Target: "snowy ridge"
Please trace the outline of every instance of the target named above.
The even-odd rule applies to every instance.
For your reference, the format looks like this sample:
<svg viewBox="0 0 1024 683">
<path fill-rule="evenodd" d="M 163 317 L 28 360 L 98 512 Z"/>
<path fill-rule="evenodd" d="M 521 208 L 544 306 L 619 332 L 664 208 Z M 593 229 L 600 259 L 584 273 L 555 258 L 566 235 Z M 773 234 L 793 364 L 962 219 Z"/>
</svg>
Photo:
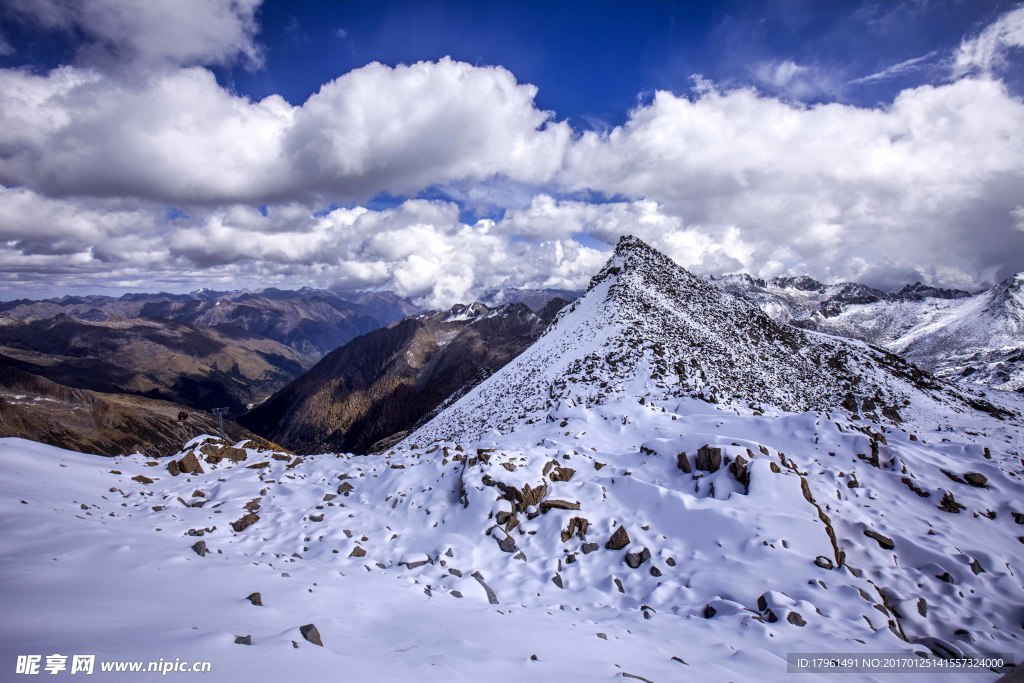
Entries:
<svg viewBox="0 0 1024 683">
<path fill-rule="evenodd" d="M 408 444 L 443 439 L 475 439 L 490 431 L 509 432 L 519 424 L 548 419 L 548 412 L 561 401 L 588 407 L 622 395 L 657 402 L 693 396 L 748 412 L 825 410 L 843 405 L 855 412 L 866 398 L 865 412 L 894 421 L 904 419 L 905 406 L 913 403 L 910 414 L 931 404 L 943 404 L 939 411 L 963 411 L 974 401 L 930 377 L 893 354 L 853 341 L 834 338 L 774 322 L 757 308 L 710 285 L 635 238 L 623 238 L 606 266 L 595 276 L 587 293 L 566 309 L 531 348 L 408 438 Z"/>
</svg>

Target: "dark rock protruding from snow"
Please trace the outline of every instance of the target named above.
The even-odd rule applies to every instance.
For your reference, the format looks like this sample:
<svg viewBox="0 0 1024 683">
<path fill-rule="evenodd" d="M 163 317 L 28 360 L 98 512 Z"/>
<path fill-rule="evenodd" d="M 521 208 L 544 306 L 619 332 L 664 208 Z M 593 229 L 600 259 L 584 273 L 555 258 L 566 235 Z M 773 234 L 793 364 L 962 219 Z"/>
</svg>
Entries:
<svg viewBox="0 0 1024 683">
<path fill-rule="evenodd" d="M 697 469 L 709 472 L 715 472 L 721 467 L 722 459 L 722 449 L 711 447 L 707 444 L 698 449 L 696 461 L 696 465 Z"/>
<path fill-rule="evenodd" d="M 642 564 L 650 559 L 651 555 L 649 548 L 645 547 L 637 552 L 627 552 L 624 559 L 625 562 L 630 568 L 635 569 L 639 568 Z"/>
<path fill-rule="evenodd" d="M 315 645 L 323 647 L 323 644 L 320 633 L 316 626 L 311 623 L 299 627 L 300 632 L 304 639 Z"/>
<path fill-rule="evenodd" d="M 605 548 L 609 550 L 620 550 L 629 545 L 630 541 L 628 534 L 623 526 L 619 526 L 613 533 L 605 545 Z"/>
</svg>

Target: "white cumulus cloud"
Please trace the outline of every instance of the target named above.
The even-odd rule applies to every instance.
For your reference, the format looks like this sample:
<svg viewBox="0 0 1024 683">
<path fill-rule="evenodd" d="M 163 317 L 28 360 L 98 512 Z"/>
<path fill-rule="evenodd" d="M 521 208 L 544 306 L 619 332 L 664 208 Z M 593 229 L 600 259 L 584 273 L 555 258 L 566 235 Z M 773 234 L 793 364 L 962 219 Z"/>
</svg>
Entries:
<svg viewBox="0 0 1024 683">
<path fill-rule="evenodd" d="M 175 203 L 226 203 L 326 196 L 333 200 L 365 199 L 381 192 L 412 193 L 429 185 L 457 181 L 481 181 L 498 174 L 520 181 L 543 182 L 556 171 L 571 137 L 569 128 L 535 106 L 536 87 L 518 83 L 510 72 L 500 67 L 479 67 L 446 59 L 397 67 L 369 64 L 326 84 L 301 106 L 292 106 L 276 94 L 255 102 L 222 89 L 210 71 L 197 67 L 113 76 L 77 67 L 62 67 L 42 76 L 11 68 L 0 73 L 0 183 L 30 186 L 55 195 L 123 195 Z"/>
<path fill-rule="evenodd" d="M 155 64 L 227 64 L 239 59 L 253 67 L 262 62 L 261 51 L 255 39 L 258 30 L 257 13 L 261 0 L 9 0 L 7 11 L 19 20 L 48 29 L 80 34 L 86 39 L 79 56 L 86 61 Z"/>
</svg>

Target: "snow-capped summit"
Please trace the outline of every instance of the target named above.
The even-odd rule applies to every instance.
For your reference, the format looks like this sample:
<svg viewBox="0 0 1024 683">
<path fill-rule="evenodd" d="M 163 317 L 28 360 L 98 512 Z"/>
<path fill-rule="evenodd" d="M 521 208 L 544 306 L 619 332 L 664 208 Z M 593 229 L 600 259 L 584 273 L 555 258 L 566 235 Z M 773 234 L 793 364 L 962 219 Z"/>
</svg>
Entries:
<svg viewBox="0 0 1024 683">
<path fill-rule="evenodd" d="M 740 410 L 797 412 L 844 407 L 855 414 L 860 410 L 880 420 L 900 421 L 913 395 L 931 404 L 941 400 L 962 409 L 974 399 L 965 398 L 895 355 L 875 348 L 777 323 L 758 308 L 711 285 L 633 236 L 622 237 L 608 263 L 592 280 L 586 294 L 564 310 L 540 339 L 518 358 L 409 437 L 412 442 L 442 438 L 475 438 L 492 429 L 508 433 L 519 424 L 545 420 L 553 406 L 567 401 L 582 406 L 601 404 L 623 394 L 654 403 L 697 397 L 712 403 L 727 403 Z"/>
<path fill-rule="evenodd" d="M 921 300 L 927 298 L 954 299 L 969 297 L 970 293 L 962 290 L 942 288 L 922 284 L 921 281 L 906 285 L 891 294 L 893 298 L 900 299 Z"/>
<path fill-rule="evenodd" d="M 795 289 L 803 291 L 824 291 L 826 285 L 808 276 L 804 275 L 793 277 L 777 277 L 771 278 L 768 283 L 770 286 L 783 289 Z"/>
</svg>

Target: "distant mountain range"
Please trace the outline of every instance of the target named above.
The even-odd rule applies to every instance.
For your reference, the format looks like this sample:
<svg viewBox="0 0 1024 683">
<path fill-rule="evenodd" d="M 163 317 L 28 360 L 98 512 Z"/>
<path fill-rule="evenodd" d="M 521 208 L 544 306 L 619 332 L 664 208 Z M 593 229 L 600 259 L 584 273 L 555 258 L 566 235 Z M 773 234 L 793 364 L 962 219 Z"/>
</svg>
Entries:
<svg viewBox="0 0 1024 683">
<path fill-rule="evenodd" d="M 363 335 L 324 357 L 316 366 L 240 419 L 241 423 L 252 430 L 290 448 L 304 452 L 345 451 L 362 452 L 374 448 L 378 441 L 398 439 L 441 405 L 455 399 L 513 359 L 534 342 L 566 301 L 549 298 L 538 313 L 520 301 L 491 308 L 480 303 L 453 306 L 449 311 L 409 317 L 398 324 Z"/>
<path fill-rule="evenodd" d="M 569 290 L 504 288 L 485 291 L 477 303 L 427 313 L 408 300 L 388 292 L 343 292 L 306 288 L 293 291 L 270 288 L 256 291 L 198 290 L 189 294 L 128 294 L 120 297 L 88 296 L 0 303 L 0 367 L 44 378 L 60 386 L 111 395 L 124 394 L 171 402 L 198 411 L 222 406 L 254 432 L 293 449 L 361 451 L 384 447 L 450 404 L 523 352 L 545 329 L 558 309 L 581 293 Z M 793 345 L 810 343 L 806 330 L 859 340 L 895 353 L 943 379 L 1007 390 L 1024 390 L 1024 276 L 1017 276 L 979 294 L 912 283 L 891 294 L 856 283 L 824 284 L 806 276 L 759 279 L 743 274 L 700 279 L 688 274 L 687 305 L 709 306 L 707 282 L 730 296 L 718 308 L 736 307 L 736 298 L 752 304 L 768 316 L 758 322 L 739 309 L 731 313 L 738 325 L 761 326 L 764 340 Z M 689 345 L 669 352 L 688 357 L 698 348 L 704 359 L 700 374 L 677 367 L 705 399 L 716 401 L 750 393 L 760 381 L 759 400 L 767 402 L 781 390 L 778 406 L 815 406 L 824 386 L 842 385 L 851 391 L 852 381 L 839 379 L 838 360 L 823 374 L 809 367 L 775 366 L 770 345 L 759 349 L 746 386 L 735 386 L 721 378 L 736 377 L 735 350 L 718 348 L 715 338 L 693 330 Z M 781 388 L 770 381 L 776 371 L 791 384 Z M 797 392 L 791 382 L 804 381 L 815 389 Z M 633 325 L 641 331 L 648 322 L 638 319 Z"/>
<path fill-rule="evenodd" d="M 164 413 L 173 417 L 183 408 L 193 411 L 193 423 L 216 424 L 205 410 L 224 408 L 235 417 L 296 378 L 328 352 L 358 336 L 421 310 L 407 300 L 387 292 L 337 292 L 309 289 L 290 291 L 274 289 L 228 292 L 201 290 L 187 294 L 128 294 L 120 297 L 98 296 L 65 297 L 40 301 L 19 300 L 0 303 L 0 395 L 8 396 L 8 413 L 0 425 L 3 435 L 39 434 L 42 440 L 55 445 L 112 453 L 127 443 L 148 449 L 171 448 L 180 443 L 178 426 L 161 424 Z M 98 431 L 77 419 L 64 420 L 84 402 L 89 405 L 117 405 L 119 412 L 136 415 L 126 421 L 114 421 Z M 142 399 L 149 399 L 173 405 L 165 410 Z M 37 384 L 26 381 L 26 375 L 46 380 Z M 233 433 L 252 435 L 232 425 Z M 156 435 L 174 433 L 169 440 Z M 25 386 L 43 393 L 24 392 Z"/>
<path fill-rule="evenodd" d="M 313 361 L 359 335 L 421 311 L 410 301 L 389 292 L 337 292 L 319 289 L 284 290 L 270 288 L 256 291 L 216 291 L 203 289 L 187 294 L 129 294 L 119 297 L 100 296 L 64 297 L 39 301 L 18 300 L 0 303 L 1 322 L 11 322 L 11 318 L 25 322 L 45 321 L 63 316 L 86 322 L 109 323 L 143 318 L 170 321 L 203 328 L 214 328 L 229 336 L 270 339 L 284 345 Z"/>
<path fill-rule="evenodd" d="M 188 410 L 186 420 L 178 420 L 183 406 L 171 402 L 122 393 L 105 393 L 65 386 L 16 368 L 0 359 L 0 435 L 19 437 L 78 451 L 112 456 L 140 452 L 152 457 L 176 452 L 182 442 L 203 434 L 216 434 L 219 427 L 217 418 L 206 412 Z M 232 440 L 246 439 L 261 441 L 257 436 L 228 420 L 224 420 L 225 435 Z"/>
<path fill-rule="evenodd" d="M 710 278 L 713 284 L 758 306 L 774 320 L 835 335 L 857 339 L 892 350 L 939 376 L 953 381 L 970 382 L 1005 390 L 1024 390 L 1024 276 L 1023 272 L 988 289 L 974 294 L 959 290 L 933 288 L 916 282 L 890 294 L 855 283 L 826 285 L 807 277 L 760 280 L 744 274 Z"/>
</svg>

